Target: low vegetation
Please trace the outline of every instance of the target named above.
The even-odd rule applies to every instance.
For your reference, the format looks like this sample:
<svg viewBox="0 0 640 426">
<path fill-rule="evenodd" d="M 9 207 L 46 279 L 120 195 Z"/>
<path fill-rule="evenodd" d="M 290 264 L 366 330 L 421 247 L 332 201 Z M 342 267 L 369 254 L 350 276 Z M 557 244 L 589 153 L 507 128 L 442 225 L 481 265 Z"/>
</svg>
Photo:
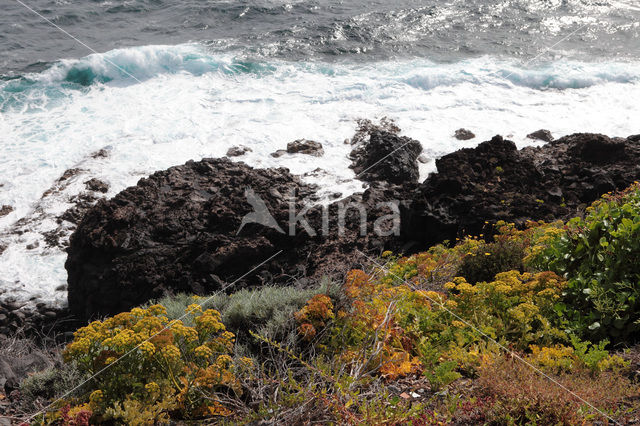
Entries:
<svg viewBox="0 0 640 426">
<path fill-rule="evenodd" d="M 79 329 L 63 353 L 68 368 L 83 376 L 99 375 L 33 420 L 37 422 L 75 425 L 100 423 L 149 424 L 178 420 L 226 424 L 274 423 L 299 424 L 318 422 L 341 424 L 557 424 L 624 423 L 640 420 L 640 391 L 635 374 L 639 358 L 635 347 L 640 319 L 640 186 L 634 185 L 623 193 L 605 196 L 588 209 L 584 217 L 556 223 L 530 222 L 523 230 L 507 223 L 486 224 L 496 233 L 489 242 L 472 236 L 403 258 L 386 251 L 365 270 L 351 270 L 342 283 L 324 282 L 315 289 L 266 288 L 204 298 L 182 295 L 126 312 Z M 50 371 L 37 374 L 22 385 L 33 396 L 49 382 Z"/>
</svg>

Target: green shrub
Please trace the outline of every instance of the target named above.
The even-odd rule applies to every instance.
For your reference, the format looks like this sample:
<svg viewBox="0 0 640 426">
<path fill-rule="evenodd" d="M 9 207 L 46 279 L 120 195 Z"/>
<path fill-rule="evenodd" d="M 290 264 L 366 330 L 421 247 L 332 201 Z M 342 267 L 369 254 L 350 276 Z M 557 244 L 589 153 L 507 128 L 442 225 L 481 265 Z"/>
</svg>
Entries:
<svg viewBox="0 0 640 426">
<path fill-rule="evenodd" d="M 236 335 L 235 353 L 248 356 L 258 354 L 260 345 L 249 335 L 249 331 L 290 346 L 296 344 L 296 324 L 293 315 L 299 309 L 312 297 L 317 294 L 329 294 L 336 298 L 338 291 L 338 287 L 325 278 L 318 287 L 310 289 L 302 289 L 291 286 L 281 287 L 270 286 L 251 289 L 243 289 L 230 295 L 218 294 L 211 298 L 204 307 L 215 309 L 221 313 L 221 320 L 228 330 Z M 206 297 L 195 298 L 190 295 L 181 294 L 176 296 L 166 297 L 154 302 L 166 307 L 168 319 L 176 319 L 183 316 L 185 308 L 196 300 L 201 303 L 210 298 Z M 184 318 L 185 325 L 190 325 Z"/>
<path fill-rule="evenodd" d="M 473 286 L 460 276 L 444 286 L 453 294 L 449 302 L 451 310 L 461 318 L 468 319 L 473 325 L 492 337 L 520 350 L 526 350 L 530 344 L 550 344 L 568 339 L 563 330 L 563 320 L 556 314 L 555 307 L 566 285 L 562 279 L 552 272 L 542 272 L 534 274 L 515 271 L 498 273 L 493 281 L 477 283 Z M 452 318 L 452 324 L 457 324 L 461 330 L 470 331 L 468 326 Z M 444 318 L 449 314 L 444 313 Z"/>
<path fill-rule="evenodd" d="M 84 377 L 79 371 L 73 362 L 68 364 L 63 364 L 34 373 L 23 380 L 20 385 L 21 401 L 27 411 L 37 411 L 36 404 L 37 400 L 46 400 L 59 397 L 69 390 L 74 388 L 82 382 Z"/>
<path fill-rule="evenodd" d="M 548 269 L 566 277 L 568 281 L 564 303 L 560 308 L 570 321 L 575 332 L 593 341 L 608 338 L 616 342 L 634 339 L 640 329 L 640 186 L 636 184 L 618 195 L 606 195 L 587 209 L 587 214 L 584 219 L 574 218 L 567 223 L 566 230 L 551 241 L 530 262 L 539 269 Z"/>
<path fill-rule="evenodd" d="M 525 250 L 521 242 L 507 239 L 501 239 L 491 243 L 486 243 L 479 247 L 477 251 L 465 257 L 458 271 L 458 275 L 464 277 L 469 283 L 474 284 L 481 282 L 491 281 L 497 273 L 513 270 L 523 271 L 523 259 L 525 256 Z"/>
</svg>

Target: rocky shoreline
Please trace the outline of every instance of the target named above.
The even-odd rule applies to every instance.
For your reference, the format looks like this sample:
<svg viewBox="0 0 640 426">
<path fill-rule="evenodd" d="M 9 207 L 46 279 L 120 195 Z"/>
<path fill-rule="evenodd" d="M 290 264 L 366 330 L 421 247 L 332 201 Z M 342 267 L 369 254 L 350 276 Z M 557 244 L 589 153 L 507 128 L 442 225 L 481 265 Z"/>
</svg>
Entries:
<svg viewBox="0 0 640 426">
<path fill-rule="evenodd" d="M 351 142 L 355 146 L 350 156 L 357 178 L 369 184 L 364 192 L 334 201 L 323 208 L 318 202 L 317 189 L 284 169 L 256 169 L 228 159 L 205 159 L 157 172 L 109 200 L 93 198 L 66 211 L 78 213 L 63 220 L 74 225 L 67 252 L 69 308 L 54 308 L 42 302 L 27 308 L 25 303 L 4 300 L 0 305 L 0 339 L 21 330 L 65 330 L 96 316 L 117 313 L 156 297 L 183 292 L 207 294 L 234 280 L 278 251 L 283 253 L 233 285 L 234 289 L 258 285 L 313 281 L 322 274 L 338 274 L 361 261 L 355 249 L 375 255 L 387 249 L 405 253 L 421 250 L 429 245 L 469 234 L 491 236 L 491 224 L 503 219 L 522 225 L 528 220 L 560 220 L 580 213 L 584 207 L 605 193 L 625 188 L 640 177 L 640 135 L 614 139 L 600 134 L 575 134 L 552 141 L 543 146 L 517 149 L 514 143 L 498 136 L 473 148 L 460 150 L 436 160 L 437 171 L 420 183 L 418 179 L 418 165 L 421 148 L 420 142 L 398 135 L 399 128 L 387 124 L 377 127 L 366 121 Z M 242 224 L 243 217 L 256 209 L 248 203 L 248 187 L 262 201 L 280 229 L 254 223 Z M 396 235 L 375 235 L 375 221 L 393 212 L 384 203 L 396 204 L 400 220 Z M 322 146 L 312 141 L 295 141 L 297 155 L 322 155 Z M 294 224 L 295 235 L 289 235 L 290 211 L 304 212 L 303 221 Z M 87 188 L 97 193 L 107 189 L 98 182 L 87 181 Z M 363 236 L 360 210 L 352 206 L 362 206 L 367 216 Z M 344 226 L 339 228 L 335 219 L 344 214 Z M 293 205 L 288 198 L 295 193 Z"/>
<path fill-rule="evenodd" d="M 114 314 L 156 297 L 181 292 L 208 294 L 241 277 L 233 289 L 266 284 L 284 284 L 293 278 L 314 279 L 320 275 L 344 270 L 357 263 L 355 249 L 375 255 L 386 249 L 405 252 L 421 250 L 435 243 L 469 234 L 491 236 L 491 224 L 501 219 L 522 225 L 527 220 L 556 220 L 574 215 L 604 193 L 625 188 L 640 177 L 640 144 L 637 136 L 618 139 L 596 134 L 574 134 L 551 142 L 539 148 L 517 149 L 514 143 L 497 136 L 475 148 L 460 150 L 436 160 L 438 172 L 430 175 L 423 183 L 418 182 L 417 159 L 421 150 L 419 142 L 380 128 L 372 128 L 352 151 L 353 169 L 370 185 L 366 191 L 331 203 L 326 208 L 316 205 L 305 210 L 304 221 L 295 222 L 291 236 L 286 225 L 292 210 L 297 214 L 316 201 L 315 189 L 284 169 L 257 169 L 226 159 L 204 159 L 156 173 L 108 200 L 101 200 L 84 217 L 71 238 L 66 265 L 69 278 L 69 307 L 72 314 L 83 321 L 99 315 Z M 391 202 L 396 203 L 401 218 L 399 235 L 376 235 L 373 231 L 377 220 L 391 213 L 379 206 Z M 243 223 L 243 218 L 256 210 L 249 201 L 248 189 L 263 202 L 274 223 Z M 363 206 L 367 215 L 365 233 L 360 232 L 362 211 L 347 206 Z M 324 217 L 338 218 L 342 208 L 345 224 L 340 229 L 335 221 L 322 222 Z M 277 257 L 261 266 L 262 261 L 281 251 Z M 258 270 L 244 277 L 246 272 L 259 265 Z M 288 199 L 295 192 L 295 201 Z"/>
<path fill-rule="evenodd" d="M 469 234 L 491 238 L 495 221 L 509 220 L 521 226 L 528 220 L 550 221 L 580 215 L 586 206 L 606 192 L 622 190 L 640 178 L 640 135 L 617 139 L 597 134 L 575 134 L 554 140 L 541 147 L 517 149 L 514 143 L 498 136 L 471 149 L 462 149 L 436 160 L 437 171 L 419 183 L 418 165 L 421 148 L 420 142 L 398 135 L 399 129 L 389 126 L 365 126 L 352 140 L 352 169 L 368 186 L 364 192 L 321 204 L 315 187 L 283 168 L 259 170 L 227 158 L 193 161 L 155 173 L 109 199 L 92 200 L 73 209 L 76 227 L 67 246 L 68 308 L 53 308 L 45 303 L 0 301 L 0 342 L 18 336 L 58 343 L 70 340 L 72 331 L 92 319 L 121 312 L 154 298 L 181 293 L 209 294 L 222 289 L 232 292 L 242 288 L 270 285 L 313 286 L 322 275 L 340 279 L 344 272 L 368 262 L 359 252 L 375 256 L 386 250 L 407 254 L 426 249 L 430 245 Z M 0 378 L 7 393 L 29 372 L 45 367 L 46 361 L 37 350 L 17 369 L 6 363 L 0 365 Z M 304 152 L 295 155 L 316 155 L 323 147 L 298 141 Z M 93 192 L 104 192 L 98 182 L 86 182 Z M 301 216 L 291 224 L 291 211 Z"/>
</svg>

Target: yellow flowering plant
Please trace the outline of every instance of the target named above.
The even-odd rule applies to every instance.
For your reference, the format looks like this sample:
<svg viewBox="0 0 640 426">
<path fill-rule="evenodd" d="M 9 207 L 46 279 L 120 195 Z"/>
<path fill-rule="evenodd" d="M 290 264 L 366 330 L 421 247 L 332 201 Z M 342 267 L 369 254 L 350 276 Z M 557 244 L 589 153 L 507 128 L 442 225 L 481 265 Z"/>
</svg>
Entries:
<svg viewBox="0 0 640 426">
<path fill-rule="evenodd" d="M 522 350 L 527 349 L 530 344 L 539 343 L 549 344 L 568 339 L 562 328 L 563 321 L 556 311 L 556 305 L 561 297 L 566 281 L 551 272 L 542 272 L 534 274 L 515 271 L 498 273 L 493 281 L 470 285 L 463 277 L 458 277 L 444 286 L 451 292 L 451 300 L 455 303 L 450 310 L 456 317 L 444 312 L 441 318 L 451 317 L 451 321 L 456 321 L 458 317 L 471 319 L 475 327 L 491 337 L 500 340 Z M 476 331 L 466 327 L 470 341 L 480 339 Z"/>
<path fill-rule="evenodd" d="M 111 418 L 130 421 L 131 411 L 136 407 L 145 406 L 146 416 L 157 416 L 149 421 L 165 420 L 170 413 L 172 417 L 193 418 L 215 415 L 228 415 L 229 411 L 210 397 L 215 390 L 226 389 L 239 395 L 241 390 L 235 374 L 236 366 L 230 355 L 234 345 L 234 335 L 226 330 L 218 311 L 211 309 L 203 310 L 200 305 L 193 304 L 186 308 L 186 314 L 192 317 L 194 327 L 187 326 L 180 320 L 168 320 L 163 305 L 154 305 L 147 308 L 135 308 L 102 321 L 95 321 L 75 332 L 74 339 L 66 348 L 63 355 L 66 362 L 75 362 L 79 370 L 93 378 L 90 391 L 72 403 L 79 404 L 88 403 L 97 422 Z M 245 368 L 243 359 L 241 368 Z"/>
<path fill-rule="evenodd" d="M 532 343 L 547 345 L 569 341 L 562 328 L 562 321 L 555 309 L 566 282 L 552 272 L 524 273 L 515 270 L 498 273 L 493 280 L 472 285 L 462 277 L 453 278 L 442 286 L 441 291 L 427 290 L 423 288 L 436 288 L 433 277 L 441 273 L 440 258 L 452 259 L 481 248 L 481 243 L 471 238 L 460 243 L 459 247 L 446 250 L 441 247 L 429 252 L 401 258 L 386 256 L 389 261 L 383 268 L 377 268 L 370 274 L 360 270 L 353 270 L 346 277 L 344 291 L 350 305 L 333 314 L 331 301 L 325 296 L 317 296 L 295 315 L 299 325 L 299 333 L 309 342 L 319 336 L 318 346 L 347 365 L 365 361 L 367 370 L 377 372 L 389 380 L 422 371 L 436 389 L 460 377 L 457 370 L 474 372 L 483 360 L 484 353 L 491 354 L 484 343 L 486 339 L 479 331 L 515 349 L 526 351 Z M 503 238 L 520 238 L 525 231 L 518 231 L 504 224 Z M 362 347 L 370 347 L 376 349 L 363 355 Z M 329 325 L 328 333 L 318 332 Z"/>
</svg>

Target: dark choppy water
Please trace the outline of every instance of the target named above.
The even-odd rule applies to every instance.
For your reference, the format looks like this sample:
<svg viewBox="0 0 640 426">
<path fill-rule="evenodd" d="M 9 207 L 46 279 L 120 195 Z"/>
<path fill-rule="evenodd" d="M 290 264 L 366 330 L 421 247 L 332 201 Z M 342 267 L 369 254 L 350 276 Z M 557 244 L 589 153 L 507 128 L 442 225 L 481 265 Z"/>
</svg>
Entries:
<svg viewBox="0 0 640 426">
<path fill-rule="evenodd" d="M 640 3 L 636 0 L 401 0 L 394 1 L 240 0 L 211 1 L 187 0 L 24 0 L 25 3 L 99 52 L 125 47 L 153 44 L 176 44 L 194 41 L 207 43 L 216 51 L 241 51 L 250 58 L 271 57 L 298 60 L 318 59 L 331 61 L 343 57 L 383 60 L 393 58 L 417 57 L 445 61 L 483 55 L 507 55 L 528 60 L 574 31 L 579 30 L 541 59 L 553 59 L 561 55 L 576 59 L 609 58 L 636 58 L 640 56 Z M 91 52 L 60 32 L 14 0 L 2 0 L 0 19 L 0 71 L 6 74 L 41 70 L 48 63 L 62 58 L 83 57 Z"/>
</svg>

